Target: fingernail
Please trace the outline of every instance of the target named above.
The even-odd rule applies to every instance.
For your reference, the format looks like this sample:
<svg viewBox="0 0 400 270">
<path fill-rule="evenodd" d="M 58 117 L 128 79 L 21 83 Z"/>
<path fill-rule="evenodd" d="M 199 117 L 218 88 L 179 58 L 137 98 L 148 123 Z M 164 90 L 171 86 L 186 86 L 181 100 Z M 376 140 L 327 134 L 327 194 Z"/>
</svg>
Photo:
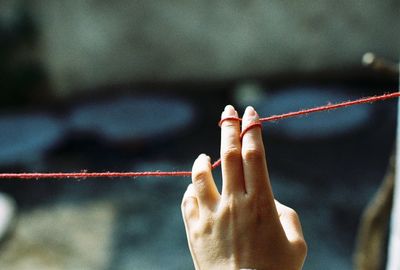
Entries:
<svg viewBox="0 0 400 270">
<path fill-rule="evenodd" d="M 199 155 L 199 158 L 205 158 L 209 160 L 207 161 L 211 161 L 211 158 L 207 155 L 203 153 Z"/>
<path fill-rule="evenodd" d="M 252 106 L 248 106 L 245 111 L 245 114 L 249 116 L 253 116 L 254 117 L 259 115 L 257 113 Z"/>
<path fill-rule="evenodd" d="M 225 117 L 226 116 L 230 116 L 237 117 L 237 114 L 233 106 L 231 105 L 227 105 L 224 110 Z"/>
</svg>

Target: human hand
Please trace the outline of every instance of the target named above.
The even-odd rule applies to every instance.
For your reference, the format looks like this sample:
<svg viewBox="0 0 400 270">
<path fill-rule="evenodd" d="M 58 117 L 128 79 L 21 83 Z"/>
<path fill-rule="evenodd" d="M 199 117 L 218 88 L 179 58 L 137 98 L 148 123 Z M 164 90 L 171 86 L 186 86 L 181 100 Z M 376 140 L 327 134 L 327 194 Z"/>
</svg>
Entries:
<svg viewBox="0 0 400 270">
<path fill-rule="evenodd" d="M 260 128 L 252 128 L 245 133 L 241 142 L 240 135 L 240 122 L 235 120 L 225 120 L 221 126 L 221 145 L 222 193 L 218 191 L 211 172 L 210 158 L 203 154 L 198 157 L 194 163 L 192 171 L 192 181 L 184 195 L 182 202 L 182 212 L 189 246 L 196 270 L 254 269 L 261 270 L 298 270 L 302 268 L 307 252 L 307 247 L 303 236 L 299 218 L 295 211 L 281 204 L 275 200 L 271 189 L 262 137 Z M 252 107 L 247 107 L 242 120 L 242 130 L 259 119 L 257 114 Z M 222 119 L 239 116 L 233 107 L 228 105 L 222 114 Z"/>
</svg>

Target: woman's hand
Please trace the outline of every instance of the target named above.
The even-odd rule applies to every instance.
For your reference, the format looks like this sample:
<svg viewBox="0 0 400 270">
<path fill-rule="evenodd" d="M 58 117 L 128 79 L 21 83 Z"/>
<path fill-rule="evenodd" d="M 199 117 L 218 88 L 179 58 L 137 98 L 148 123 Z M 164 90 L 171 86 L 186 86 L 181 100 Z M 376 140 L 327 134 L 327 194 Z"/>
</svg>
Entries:
<svg viewBox="0 0 400 270">
<path fill-rule="evenodd" d="M 302 268 L 307 252 L 307 247 L 303 236 L 299 218 L 295 211 L 277 202 L 274 198 L 270 184 L 261 132 L 260 128 L 252 128 L 240 139 L 241 130 L 239 121 L 233 120 L 227 120 L 222 123 L 221 130 L 221 163 L 223 184 L 221 195 L 217 189 L 211 171 L 210 158 L 203 154 L 198 157 L 194 163 L 192 171 L 192 181 L 184 195 L 182 202 L 182 210 L 189 246 L 196 269 L 207 270 L 241 269 L 274 270 L 297 270 Z M 259 119 L 258 115 L 252 107 L 247 107 L 242 120 L 242 130 Z M 239 117 L 233 106 L 228 105 L 222 114 L 222 119 L 230 117 Z"/>
</svg>

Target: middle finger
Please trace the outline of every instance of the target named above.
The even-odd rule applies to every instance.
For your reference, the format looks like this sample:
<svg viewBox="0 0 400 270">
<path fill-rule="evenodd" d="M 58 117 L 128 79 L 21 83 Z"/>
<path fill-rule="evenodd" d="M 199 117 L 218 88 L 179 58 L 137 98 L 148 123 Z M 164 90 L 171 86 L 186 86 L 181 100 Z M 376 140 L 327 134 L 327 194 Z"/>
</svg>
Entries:
<svg viewBox="0 0 400 270">
<path fill-rule="evenodd" d="M 245 192 L 243 170 L 241 152 L 240 127 L 240 121 L 233 119 L 223 121 L 221 125 L 221 164 L 223 185 L 222 190 L 222 195 L 231 195 L 236 192 Z M 232 105 L 227 105 L 221 117 L 222 119 L 229 118 L 236 118 L 239 116 Z"/>
</svg>

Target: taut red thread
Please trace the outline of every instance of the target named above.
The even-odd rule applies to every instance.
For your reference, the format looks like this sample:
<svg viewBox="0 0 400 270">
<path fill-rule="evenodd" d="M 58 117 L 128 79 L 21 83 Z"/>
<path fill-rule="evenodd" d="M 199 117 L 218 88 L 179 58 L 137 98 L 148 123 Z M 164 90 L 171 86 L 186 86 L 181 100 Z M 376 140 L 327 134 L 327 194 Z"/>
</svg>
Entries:
<svg viewBox="0 0 400 270">
<path fill-rule="evenodd" d="M 0 179 L 41 179 L 45 178 L 58 179 L 72 178 L 76 179 L 97 178 L 140 177 L 147 177 L 151 176 L 156 177 L 179 176 L 191 176 L 191 171 L 146 171 L 142 172 L 95 172 L 49 173 L 0 173 Z M 258 122 L 253 123 L 243 130 L 241 134 L 241 139 L 247 131 L 256 127 L 261 127 L 261 123 L 264 122 L 276 121 L 284 119 L 317 112 L 327 111 L 360 104 L 371 103 L 392 98 L 396 98 L 400 96 L 400 92 L 392 92 L 394 93 L 385 94 L 378 96 L 367 97 L 356 100 L 334 104 L 330 104 L 318 107 L 296 111 L 278 115 L 274 115 L 264 118 L 260 118 Z M 219 125 L 226 121 L 230 120 L 241 121 L 241 118 L 231 117 L 220 120 Z M 217 168 L 221 163 L 220 159 L 212 164 L 212 169 Z"/>
</svg>

